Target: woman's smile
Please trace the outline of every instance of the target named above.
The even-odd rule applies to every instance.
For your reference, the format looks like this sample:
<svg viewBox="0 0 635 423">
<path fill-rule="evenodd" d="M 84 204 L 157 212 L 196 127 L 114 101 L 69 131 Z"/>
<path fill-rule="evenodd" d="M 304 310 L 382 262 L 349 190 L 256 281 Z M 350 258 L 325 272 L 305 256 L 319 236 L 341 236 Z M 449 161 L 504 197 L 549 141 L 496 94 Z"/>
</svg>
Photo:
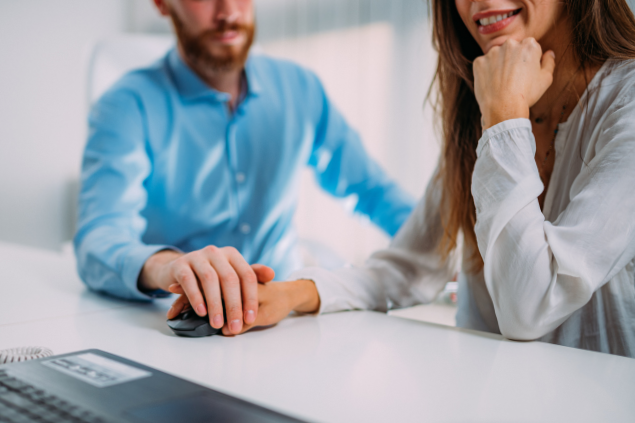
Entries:
<svg viewBox="0 0 635 423">
<path fill-rule="evenodd" d="M 467 29 L 485 54 L 494 46 L 500 46 L 509 39 L 513 39 L 519 42 L 526 38 L 534 38 L 546 49 L 553 49 L 557 44 L 561 44 L 564 36 L 563 32 L 571 31 L 569 27 L 568 16 L 565 12 L 565 3 L 561 0 L 454 0 L 456 10 Z"/>
<path fill-rule="evenodd" d="M 514 10 L 510 10 L 502 11 L 498 10 L 482 12 L 475 14 L 472 18 L 478 28 L 479 33 L 484 35 L 493 33 L 503 29 L 513 22 L 522 9 L 518 9 Z"/>
</svg>

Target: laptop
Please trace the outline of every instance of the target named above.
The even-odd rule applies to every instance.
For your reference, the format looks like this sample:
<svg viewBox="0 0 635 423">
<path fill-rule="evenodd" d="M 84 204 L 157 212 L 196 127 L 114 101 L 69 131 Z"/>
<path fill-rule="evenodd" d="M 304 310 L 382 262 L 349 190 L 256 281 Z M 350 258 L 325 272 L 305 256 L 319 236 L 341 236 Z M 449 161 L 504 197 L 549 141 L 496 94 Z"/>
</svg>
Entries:
<svg viewBox="0 0 635 423">
<path fill-rule="evenodd" d="M 64 422 L 109 423 L 119 422 L 142 423 L 208 423 L 213 422 L 234 423 L 248 423 L 301 422 L 296 419 L 248 402 L 184 380 L 132 361 L 96 349 L 92 349 L 30 361 L 0 365 L 0 422 Z"/>
</svg>

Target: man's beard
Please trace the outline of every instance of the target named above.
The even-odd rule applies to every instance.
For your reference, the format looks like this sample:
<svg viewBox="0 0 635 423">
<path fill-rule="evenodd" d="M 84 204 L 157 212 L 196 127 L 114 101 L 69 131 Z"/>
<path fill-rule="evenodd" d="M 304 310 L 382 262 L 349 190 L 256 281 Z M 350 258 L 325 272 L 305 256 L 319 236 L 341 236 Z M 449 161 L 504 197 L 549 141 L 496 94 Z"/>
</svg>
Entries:
<svg viewBox="0 0 635 423">
<path fill-rule="evenodd" d="M 250 48 L 253 42 L 255 30 L 255 25 L 230 24 L 223 21 L 218 28 L 214 30 L 209 30 L 197 35 L 190 34 L 183 23 L 173 10 L 171 14 L 176 34 L 188 64 L 204 76 L 208 74 L 216 74 L 220 72 L 226 72 L 243 68 L 247 59 Z M 226 31 L 236 31 L 245 35 L 246 42 L 236 51 L 236 46 L 227 46 L 217 49 L 221 51 L 212 53 L 206 42 L 207 39 L 212 39 L 219 36 Z"/>
</svg>

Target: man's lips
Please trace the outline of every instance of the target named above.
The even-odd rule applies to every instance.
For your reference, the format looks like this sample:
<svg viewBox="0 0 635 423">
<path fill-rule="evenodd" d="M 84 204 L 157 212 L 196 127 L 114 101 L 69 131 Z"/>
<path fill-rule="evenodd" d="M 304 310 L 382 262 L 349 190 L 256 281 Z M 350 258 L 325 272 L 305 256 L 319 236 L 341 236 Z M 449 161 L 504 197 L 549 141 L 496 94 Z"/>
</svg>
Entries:
<svg viewBox="0 0 635 423">
<path fill-rule="evenodd" d="M 242 33 L 242 31 L 233 29 L 231 30 L 218 31 L 213 34 L 213 39 L 218 42 L 225 43 L 233 43 L 239 40 Z"/>
</svg>

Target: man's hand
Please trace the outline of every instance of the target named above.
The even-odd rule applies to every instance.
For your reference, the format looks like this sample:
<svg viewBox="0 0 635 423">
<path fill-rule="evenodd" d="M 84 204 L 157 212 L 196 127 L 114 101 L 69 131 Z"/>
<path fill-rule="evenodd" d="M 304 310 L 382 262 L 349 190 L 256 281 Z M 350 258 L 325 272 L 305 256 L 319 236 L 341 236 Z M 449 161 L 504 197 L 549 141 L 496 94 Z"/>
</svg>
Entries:
<svg viewBox="0 0 635 423">
<path fill-rule="evenodd" d="M 162 289 L 168 292 L 173 284 L 180 287 L 195 311 L 200 317 L 209 314 L 211 327 L 220 328 L 224 325 L 223 309 L 221 299 L 221 293 L 224 300 L 228 323 L 227 332 L 233 334 L 241 333 L 244 325 L 252 325 L 258 317 L 258 282 L 268 282 L 274 278 L 274 270 L 264 265 L 249 265 L 238 251 L 232 247 L 221 248 L 210 246 L 203 249 L 186 254 L 170 251 L 161 251 L 149 258 L 144 265 L 139 280 L 139 287 L 146 290 Z M 168 312 L 168 318 L 174 318 L 180 311 L 173 308 Z"/>
<path fill-rule="evenodd" d="M 309 280 L 298 280 L 290 282 L 280 282 L 258 283 L 258 292 L 259 312 L 255 321 L 249 324 L 245 324 L 239 333 L 243 333 L 254 327 L 273 325 L 285 318 L 292 311 L 303 313 L 314 313 L 318 311 L 320 306 L 320 298 L 314 282 Z M 172 307 L 176 315 L 189 305 L 188 296 L 182 295 L 175 302 Z M 182 287 L 176 284 L 170 287 L 170 292 L 177 294 L 184 294 Z M 222 331 L 223 335 L 233 335 L 238 334 L 225 326 Z"/>
<path fill-rule="evenodd" d="M 477 58 L 473 64 L 475 95 L 483 117 L 483 130 L 508 119 L 529 117 L 529 110 L 543 95 L 552 84 L 555 65 L 555 55 L 551 50 L 543 54 L 540 44 L 534 38 L 527 38 L 520 42 L 510 38 L 501 46 L 492 47 L 486 55 Z"/>
</svg>

